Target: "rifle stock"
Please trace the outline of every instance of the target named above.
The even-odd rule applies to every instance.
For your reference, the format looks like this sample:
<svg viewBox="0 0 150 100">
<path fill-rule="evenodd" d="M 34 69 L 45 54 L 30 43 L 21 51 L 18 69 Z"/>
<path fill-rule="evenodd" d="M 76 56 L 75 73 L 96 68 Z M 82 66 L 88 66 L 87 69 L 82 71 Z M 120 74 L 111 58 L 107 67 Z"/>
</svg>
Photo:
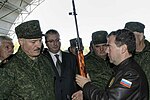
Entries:
<svg viewBox="0 0 150 100">
<path fill-rule="evenodd" d="M 80 75 L 86 77 L 86 72 L 84 58 L 83 51 L 82 50 L 78 50 L 77 53 L 77 57 L 78 65 L 80 73 Z"/>
</svg>

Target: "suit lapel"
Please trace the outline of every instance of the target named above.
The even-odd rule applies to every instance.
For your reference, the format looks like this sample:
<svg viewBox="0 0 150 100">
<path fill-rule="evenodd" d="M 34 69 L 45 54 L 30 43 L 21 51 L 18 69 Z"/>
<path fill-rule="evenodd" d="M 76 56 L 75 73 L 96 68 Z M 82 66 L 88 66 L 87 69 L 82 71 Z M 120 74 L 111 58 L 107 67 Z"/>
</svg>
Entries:
<svg viewBox="0 0 150 100">
<path fill-rule="evenodd" d="M 44 55 L 48 58 L 52 65 L 52 67 L 57 77 L 58 76 L 59 76 L 58 72 L 56 68 L 52 58 L 49 52 L 47 51 L 49 50 L 45 50 L 44 53 Z"/>
<path fill-rule="evenodd" d="M 62 70 L 62 75 L 66 73 L 64 72 L 68 69 L 66 69 L 67 65 L 67 59 L 68 59 L 65 52 L 62 51 L 62 65 L 61 72 Z"/>
</svg>

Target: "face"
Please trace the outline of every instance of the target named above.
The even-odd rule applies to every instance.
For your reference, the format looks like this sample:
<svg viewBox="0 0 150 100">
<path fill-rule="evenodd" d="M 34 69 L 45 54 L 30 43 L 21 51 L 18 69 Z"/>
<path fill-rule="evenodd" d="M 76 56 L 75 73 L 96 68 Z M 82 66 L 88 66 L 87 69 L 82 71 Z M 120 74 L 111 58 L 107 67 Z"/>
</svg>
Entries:
<svg viewBox="0 0 150 100">
<path fill-rule="evenodd" d="M 96 55 L 97 55 L 101 57 L 102 56 L 106 56 L 107 55 L 106 51 L 107 45 L 106 47 L 106 43 L 102 43 L 104 44 L 96 44 L 94 45 L 93 43 L 93 49 Z"/>
<path fill-rule="evenodd" d="M 13 54 L 14 50 L 14 46 L 12 41 L 7 40 L 3 40 L 5 41 L 2 41 L 0 48 L 0 56 L 2 60 L 6 59 L 8 57 L 12 54 Z"/>
<path fill-rule="evenodd" d="M 140 44 L 144 37 L 144 34 L 142 33 L 137 32 L 133 32 L 135 36 L 136 40 L 136 46 L 140 45 Z"/>
<path fill-rule="evenodd" d="M 60 49 L 61 44 L 60 39 L 60 38 L 59 34 L 48 34 L 47 36 L 47 40 L 46 44 L 50 52 L 55 53 L 57 53 Z"/>
<path fill-rule="evenodd" d="M 40 54 L 42 43 L 42 38 L 32 39 L 25 39 L 21 38 L 23 39 L 19 39 L 19 42 L 23 51 L 32 59 L 34 59 Z"/>
<path fill-rule="evenodd" d="M 107 45 L 108 45 L 107 48 L 106 53 L 108 53 L 108 55 L 110 62 L 116 65 L 118 65 L 120 63 L 121 49 L 121 48 L 116 46 L 115 42 L 115 38 L 117 38 L 113 35 L 112 35 L 108 38 Z"/>
</svg>

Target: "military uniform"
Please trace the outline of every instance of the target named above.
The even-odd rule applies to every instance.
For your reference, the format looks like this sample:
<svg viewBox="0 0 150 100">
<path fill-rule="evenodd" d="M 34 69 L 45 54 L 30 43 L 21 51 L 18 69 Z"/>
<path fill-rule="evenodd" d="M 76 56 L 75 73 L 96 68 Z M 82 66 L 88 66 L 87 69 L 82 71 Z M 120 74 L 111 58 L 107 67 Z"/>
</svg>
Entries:
<svg viewBox="0 0 150 100">
<path fill-rule="evenodd" d="M 20 100 L 54 100 L 53 77 L 53 72 L 51 68 L 51 65 L 47 59 L 42 55 L 41 55 L 35 60 L 31 60 L 20 48 L 19 50 L 10 61 L 5 64 L 3 68 L 0 69 L 1 72 L 0 73 L 1 74 L 0 81 L 1 81 L 0 88 L 0 99 Z"/>
<path fill-rule="evenodd" d="M 134 58 L 140 66 L 141 66 L 145 73 L 148 80 L 149 86 L 149 92 L 150 90 L 150 75 L 149 70 L 150 72 L 150 66 L 149 68 L 150 64 L 150 42 L 146 40 L 144 40 L 145 47 L 144 48 L 141 52 L 137 52 L 134 54 Z M 144 31 L 145 25 L 139 22 L 128 22 L 125 24 L 125 28 L 126 28 L 132 31 L 133 32 L 139 32 L 140 34 L 144 34 Z M 149 94 L 150 96 L 150 91 Z"/>
<path fill-rule="evenodd" d="M 19 43 L 21 44 L 16 54 L 14 54 L 12 58 L 7 61 L 0 69 L 0 82 L 1 80 L 0 87 L 0 99 L 3 100 L 54 100 L 55 96 L 54 95 L 54 75 L 53 71 L 52 66 L 47 57 L 42 54 L 40 54 L 40 45 L 43 43 L 38 41 L 37 44 L 32 43 L 38 48 L 35 48 L 39 50 L 39 51 L 36 56 L 32 55 L 29 56 L 25 51 L 23 48 L 27 45 L 27 43 L 22 45 L 23 44 Z M 27 39 L 37 39 L 42 38 L 43 35 L 40 28 L 39 21 L 37 20 L 31 20 L 33 21 L 28 21 L 21 24 L 16 27 L 15 30 L 18 38 L 21 39 L 26 39 L 26 41 L 28 41 Z M 31 57 L 33 58 L 35 59 L 31 59 Z M 28 50 L 27 48 L 26 52 Z"/>
<path fill-rule="evenodd" d="M 110 60 L 112 58 L 111 62 L 112 61 L 116 66 L 115 70 L 116 69 L 114 74 L 113 77 L 109 83 L 109 85 L 107 86 L 105 91 L 103 91 L 95 86 L 90 82 L 86 81 L 85 80 L 85 84 L 82 84 L 83 82 L 81 84 L 82 87 L 83 85 L 83 93 L 85 97 L 86 98 L 90 100 L 148 100 L 149 98 L 148 86 L 148 82 L 146 76 L 144 72 L 137 62 L 133 59 L 132 54 L 135 50 L 136 48 L 136 44 L 135 38 L 133 33 L 128 30 L 124 29 L 119 29 L 119 30 L 111 32 L 108 37 L 108 45 L 112 45 L 111 46 L 107 52 L 109 56 Z M 116 49 L 121 53 L 117 53 L 117 51 L 114 52 L 112 49 L 116 50 Z M 118 47 L 118 44 L 122 44 L 120 45 Z M 122 48 L 121 46 L 126 46 Z M 82 79 L 81 77 L 80 81 Z M 113 55 L 116 54 L 118 55 Z"/>
<path fill-rule="evenodd" d="M 97 55 L 96 52 L 101 52 L 99 51 L 94 50 L 95 47 L 96 49 L 95 45 L 100 44 L 105 44 L 107 43 L 107 39 L 106 38 L 108 34 L 106 31 L 97 31 L 93 33 L 92 34 L 92 44 L 90 45 L 93 45 L 93 52 L 85 57 L 85 61 L 86 69 L 90 76 L 92 82 L 102 90 L 104 90 L 107 84 L 111 77 L 112 73 L 112 69 L 110 68 L 110 64 L 108 58 L 107 60 L 107 56 L 106 59 L 105 60 L 102 56 L 101 58 L 101 55 Z M 107 54 L 105 55 L 106 57 L 107 55 Z"/>
<path fill-rule="evenodd" d="M 150 88 L 150 71 L 149 73 L 150 69 L 150 41 L 149 43 L 146 39 L 144 42 L 145 42 L 145 47 L 142 52 L 136 52 L 134 56 L 134 58 L 140 66 L 141 66 L 145 73 L 147 77 L 149 85 L 149 90 Z"/>
<path fill-rule="evenodd" d="M 11 55 L 2 61 L 0 63 L 0 68 L 1 68 L 12 58 L 14 54 Z"/>
<path fill-rule="evenodd" d="M 92 82 L 102 90 L 104 90 L 107 84 L 110 79 L 112 74 L 112 70 L 109 66 L 109 61 L 107 60 L 105 60 L 98 56 L 93 53 L 89 54 L 86 58 L 85 56 L 85 61 L 86 69 L 90 76 Z"/>
</svg>

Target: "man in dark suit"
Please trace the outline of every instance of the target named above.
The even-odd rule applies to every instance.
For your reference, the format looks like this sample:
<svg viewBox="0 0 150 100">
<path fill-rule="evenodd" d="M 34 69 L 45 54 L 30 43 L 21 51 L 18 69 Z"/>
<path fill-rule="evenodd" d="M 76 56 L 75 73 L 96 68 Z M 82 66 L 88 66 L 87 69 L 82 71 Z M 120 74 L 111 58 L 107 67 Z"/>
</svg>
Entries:
<svg viewBox="0 0 150 100">
<path fill-rule="evenodd" d="M 77 91 L 77 85 L 75 81 L 75 76 L 78 71 L 77 68 L 76 57 L 73 55 L 66 52 L 64 52 L 61 50 L 60 49 L 61 46 L 60 37 L 59 33 L 56 30 L 52 29 L 50 30 L 48 30 L 45 35 L 45 42 L 48 48 L 49 49 L 45 49 L 43 53 L 48 57 L 50 61 L 53 65 L 53 69 L 55 73 L 54 81 L 55 89 L 56 100 L 71 100 L 71 95 L 75 92 Z M 57 58 L 56 56 L 57 54 Z"/>
</svg>

